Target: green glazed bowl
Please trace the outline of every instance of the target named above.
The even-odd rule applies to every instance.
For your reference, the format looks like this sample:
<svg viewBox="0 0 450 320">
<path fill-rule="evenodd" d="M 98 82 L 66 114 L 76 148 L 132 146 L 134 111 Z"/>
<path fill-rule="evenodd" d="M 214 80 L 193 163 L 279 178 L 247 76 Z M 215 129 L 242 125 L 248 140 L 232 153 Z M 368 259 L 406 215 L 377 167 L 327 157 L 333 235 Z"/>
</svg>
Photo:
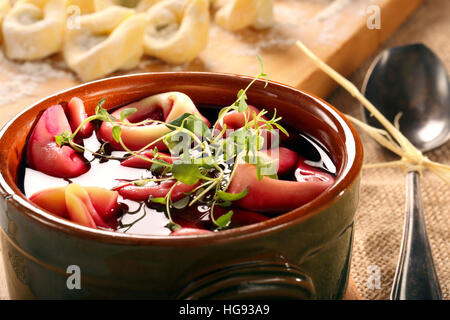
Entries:
<svg viewBox="0 0 450 320">
<path fill-rule="evenodd" d="M 178 237 L 131 235 L 87 228 L 50 214 L 29 202 L 17 186 L 19 167 L 28 135 L 40 113 L 50 106 L 58 103 L 66 106 L 71 97 L 77 96 L 84 100 L 88 113 L 92 113 L 97 102 L 106 97 L 110 105 L 121 105 L 153 94 L 170 91 L 181 91 L 190 96 L 195 103 L 211 105 L 228 105 L 234 102 L 237 92 L 248 85 L 253 78 L 235 75 L 211 73 L 181 72 L 130 75 L 106 79 L 82 85 L 46 98 L 27 108 L 8 123 L 0 132 L 0 231 L 7 282 L 11 298 L 16 299 L 36 298 L 41 299 L 131 298 L 158 299 L 235 299 L 258 298 L 307 299 L 342 299 L 347 286 L 350 266 L 355 212 L 358 204 L 359 181 L 363 158 L 363 149 L 356 131 L 338 111 L 323 101 L 305 92 L 274 82 L 257 81 L 248 92 L 249 103 L 271 111 L 275 106 L 285 122 L 317 138 L 330 152 L 338 172 L 335 184 L 313 201 L 295 210 L 264 222 L 211 234 Z M 80 276 L 79 288 L 71 286 L 75 276 Z"/>
</svg>

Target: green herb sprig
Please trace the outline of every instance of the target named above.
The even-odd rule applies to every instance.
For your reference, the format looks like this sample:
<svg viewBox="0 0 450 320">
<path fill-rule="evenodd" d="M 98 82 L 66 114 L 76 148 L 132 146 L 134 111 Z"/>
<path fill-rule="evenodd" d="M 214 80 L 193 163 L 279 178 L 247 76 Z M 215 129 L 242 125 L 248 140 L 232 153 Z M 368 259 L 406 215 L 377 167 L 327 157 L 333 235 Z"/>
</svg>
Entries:
<svg viewBox="0 0 450 320">
<path fill-rule="evenodd" d="M 169 220 L 167 227 L 173 231 L 181 227 L 172 220 L 171 209 L 183 209 L 199 202 L 210 206 L 210 217 L 217 230 L 225 229 L 230 225 L 233 214 L 231 210 L 217 218 L 213 215 L 215 206 L 226 208 L 231 206 L 233 202 L 244 198 L 248 193 L 248 189 L 236 194 L 227 192 L 239 162 L 250 163 L 256 166 L 258 179 L 263 179 L 263 171 L 274 164 L 257 155 L 264 145 L 264 140 L 261 136 L 262 130 L 274 131 L 278 130 L 288 136 L 288 132 L 278 123 L 282 118 L 276 116 L 276 108 L 271 119 L 266 119 L 267 111 L 262 109 L 258 114 L 248 107 L 248 91 L 254 83 L 260 79 L 265 78 L 265 88 L 268 84 L 267 75 L 264 71 L 261 58 L 257 56 L 262 71 L 243 89 L 239 90 L 236 101 L 230 105 L 221 109 L 215 122 L 210 129 L 197 114 L 186 113 L 167 123 L 162 121 L 149 119 L 136 123 L 129 122 L 127 118 L 136 112 L 136 108 L 128 108 L 121 111 L 119 120 L 112 116 L 102 107 L 107 99 L 101 99 L 95 109 L 95 114 L 85 119 L 76 130 L 72 133 L 66 131 L 55 137 L 55 142 L 60 146 L 67 144 L 78 151 L 87 151 L 99 157 L 108 157 L 87 149 L 74 141 L 77 134 L 85 124 L 94 120 L 111 123 L 112 127 L 112 138 L 132 157 L 136 157 L 148 162 L 152 177 L 139 179 L 132 182 L 137 186 L 142 186 L 150 182 L 175 181 L 166 196 L 162 198 L 149 198 L 150 202 L 165 206 L 166 214 Z M 150 124 L 164 124 L 170 131 L 139 150 L 132 150 L 127 147 L 122 137 L 122 126 L 138 126 Z M 181 136 L 187 139 L 186 150 L 183 150 L 176 161 L 169 163 L 159 156 L 156 144 L 163 142 L 172 154 L 179 153 L 179 144 L 177 139 Z M 228 136 L 224 119 L 231 112 L 243 113 L 245 121 L 244 126 Z M 173 189 L 181 183 L 198 186 L 180 200 L 173 202 L 172 197 Z M 153 158 L 142 157 L 141 152 L 153 148 Z M 269 177 L 277 178 L 275 173 Z"/>
</svg>

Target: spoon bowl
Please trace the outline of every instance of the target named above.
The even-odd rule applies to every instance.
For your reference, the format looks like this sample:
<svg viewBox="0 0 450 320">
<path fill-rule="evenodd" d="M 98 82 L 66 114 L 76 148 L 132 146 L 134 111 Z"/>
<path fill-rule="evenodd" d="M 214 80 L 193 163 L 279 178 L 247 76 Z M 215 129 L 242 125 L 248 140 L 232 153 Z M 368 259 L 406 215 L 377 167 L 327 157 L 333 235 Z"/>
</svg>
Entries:
<svg viewBox="0 0 450 320">
<path fill-rule="evenodd" d="M 388 119 L 393 122 L 400 113 L 399 124 L 400 131 L 420 150 L 425 152 L 440 146 L 449 140 L 450 136 L 450 81 L 445 67 L 442 62 L 432 51 L 422 44 L 413 44 L 389 49 L 380 54 L 370 69 L 363 85 L 363 91 L 365 95 L 378 109 Z M 373 126 L 382 128 L 378 121 L 370 115 L 369 111 L 365 110 L 366 121 Z"/>
<path fill-rule="evenodd" d="M 445 66 L 433 52 L 422 44 L 413 44 L 389 49 L 380 54 L 371 67 L 363 85 L 363 93 L 378 109 L 387 119 L 396 124 L 405 137 L 417 148 L 423 152 L 436 148 L 448 141 L 450 137 L 450 83 Z M 416 171 L 410 171 L 407 176 L 407 197 L 405 221 L 401 249 L 391 294 L 391 300 L 431 300 L 443 299 L 432 255 L 425 224 L 423 202 L 420 190 L 420 174 Z M 381 124 L 365 109 L 366 122 L 375 127 L 382 128 Z"/>
</svg>

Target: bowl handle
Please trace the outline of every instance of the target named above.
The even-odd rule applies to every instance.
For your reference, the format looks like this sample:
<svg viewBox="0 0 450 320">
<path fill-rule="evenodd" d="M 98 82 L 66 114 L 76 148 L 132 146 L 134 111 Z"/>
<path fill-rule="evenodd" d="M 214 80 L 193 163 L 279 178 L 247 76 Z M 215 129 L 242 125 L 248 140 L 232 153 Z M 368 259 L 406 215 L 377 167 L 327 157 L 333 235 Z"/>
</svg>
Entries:
<svg viewBox="0 0 450 320">
<path fill-rule="evenodd" d="M 182 290 L 176 299 L 193 300 L 207 299 L 216 300 L 255 299 L 272 299 L 276 298 L 286 299 L 305 300 L 314 299 L 316 295 L 314 286 L 310 277 L 308 276 L 296 266 L 286 261 L 277 261 L 258 260 L 254 261 L 237 263 L 208 272 L 193 280 Z"/>
</svg>

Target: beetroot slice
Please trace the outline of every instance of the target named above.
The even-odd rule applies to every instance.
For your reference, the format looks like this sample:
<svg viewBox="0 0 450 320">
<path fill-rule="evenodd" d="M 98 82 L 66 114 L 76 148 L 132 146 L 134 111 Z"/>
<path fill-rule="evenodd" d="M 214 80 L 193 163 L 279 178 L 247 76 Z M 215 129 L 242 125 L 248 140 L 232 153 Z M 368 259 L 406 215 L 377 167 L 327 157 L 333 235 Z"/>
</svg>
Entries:
<svg viewBox="0 0 450 320">
<path fill-rule="evenodd" d="M 262 155 L 266 156 L 271 160 L 278 160 L 278 164 L 277 173 L 279 175 L 284 175 L 288 173 L 293 170 L 298 160 L 298 154 L 294 151 L 284 147 L 280 147 L 280 148 L 264 150 L 260 151 Z"/>
<path fill-rule="evenodd" d="M 127 159 L 120 163 L 123 166 L 135 168 L 148 169 L 152 166 L 152 163 L 141 158 L 140 157 L 144 157 L 149 159 L 153 159 L 154 158 L 154 154 L 153 150 L 148 150 L 139 154 L 140 158 L 139 156 L 134 156 Z M 173 163 L 174 160 L 170 155 L 159 152 L 158 153 L 159 155 L 158 160 L 162 160 L 168 163 Z"/>
<path fill-rule="evenodd" d="M 71 128 L 68 122 L 67 118 L 61 105 L 55 105 L 46 109 L 39 119 L 29 138 L 27 149 L 27 162 L 30 167 L 49 175 L 62 178 L 71 178 L 79 176 L 89 170 L 89 166 L 79 154 L 75 150 L 68 146 L 58 146 L 55 141 L 55 136 L 61 134 L 66 131 L 72 133 Z"/>
<path fill-rule="evenodd" d="M 72 131 L 75 132 L 80 125 L 88 118 L 83 101 L 79 98 L 75 97 L 69 101 L 68 106 L 69 113 L 70 117 L 69 121 Z M 91 122 L 87 122 L 87 123 L 83 125 L 77 133 L 77 137 L 84 139 L 90 137 L 94 131 L 94 127 Z"/>
<path fill-rule="evenodd" d="M 168 181 L 158 184 L 154 185 L 138 186 L 132 184 L 128 184 L 122 187 L 117 189 L 119 193 L 123 198 L 136 201 L 145 201 L 149 199 L 149 197 L 158 198 L 165 197 L 175 182 L 176 181 Z M 188 185 L 180 183 L 174 188 L 171 194 L 171 198 L 174 202 L 179 200 L 184 197 L 186 193 L 190 192 L 200 184 L 198 181 L 195 185 Z"/>
<path fill-rule="evenodd" d="M 256 172 L 256 166 L 247 164 L 239 164 L 229 188 L 227 192 L 234 193 L 239 193 L 248 188 L 248 194 L 243 198 L 237 201 L 236 204 L 245 209 L 259 212 L 276 213 L 289 211 L 301 206 L 313 200 L 333 184 L 334 180 L 331 176 L 324 180 L 304 181 L 293 181 L 273 179 L 265 176 L 259 181 Z"/>
<path fill-rule="evenodd" d="M 260 114 L 261 110 L 252 105 L 248 105 L 248 109 L 244 112 L 234 111 L 230 112 L 224 116 L 223 121 L 224 125 L 226 125 L 227 130 L 237 130 L 241 128 L 245 125 L 245 118 L 247 117 L 248 121 L 252 121 L 254 118 L 254 114 Z M 258 124 L 261 130 L 261 136 L 266 139 L 263 149 L 269 149 L 275 141 L 276 136 L 275 136 L 274 132 L 269 131 L 261 120 Z M 288 138 L 284 133 L 280 132 L 279 131 L 279 138 L 282 142 Z M 223 128 L 219 125 L 216 129 L 220 131 Z M 270 120 L 265 116 L 261 117 L 266 120 Z"/>
<path fill-rule="evenodd" d="M 174 236 L 179 236 L 194 235 L 209 234 L 213 232 L 208 230 L 203 229 L 183 227 L 179 229 L 175 231 L 174 231 L 169 235 Z"/>
<path fill-rule="evenodd" d="M 83 225 L 93 227 L 100 226 L 106 228 L 113 222 L 119 210 L 118 199 L 118 192 L 96 187 L 82 187 L 76 184 L 71 184 L 67 186 L 47 189 L 35 193 L 29 197 L 30 201 L 43 209 L 61 217 L 66 218 Z"/>
</svg>

